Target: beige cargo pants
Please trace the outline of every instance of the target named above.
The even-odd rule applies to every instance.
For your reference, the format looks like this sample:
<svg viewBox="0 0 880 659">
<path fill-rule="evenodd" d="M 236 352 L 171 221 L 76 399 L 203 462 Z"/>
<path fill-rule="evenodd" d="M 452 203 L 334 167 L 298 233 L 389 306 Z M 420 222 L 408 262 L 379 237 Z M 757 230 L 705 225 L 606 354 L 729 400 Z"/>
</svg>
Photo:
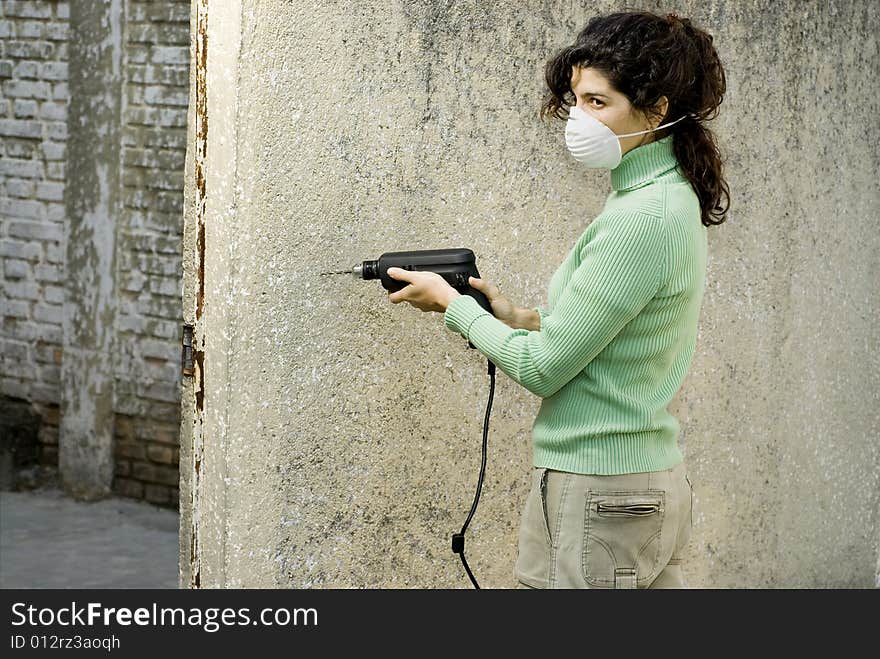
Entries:
<svg viewBox="0 0 880 659">
<path fill-rule="evenodd" d="M 531 486 L 522 514 L 517 558 L 514 572 L 521 588 L 687 588 L 681 569 L 681 558 L 692 530 L 693 490 L 683 462 L 670 470 L 616 475 L 584 475 L 539 468 L 532 469 Z"/>
</svg>

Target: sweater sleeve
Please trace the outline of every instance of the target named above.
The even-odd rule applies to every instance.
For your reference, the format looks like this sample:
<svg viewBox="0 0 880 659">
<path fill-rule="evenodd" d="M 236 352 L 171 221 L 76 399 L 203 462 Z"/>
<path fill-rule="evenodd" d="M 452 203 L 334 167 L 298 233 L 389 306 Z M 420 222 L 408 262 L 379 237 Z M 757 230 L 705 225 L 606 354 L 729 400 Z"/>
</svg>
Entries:
<svg viewBox="0 0 880 659">
<path fill-rule="evenodd" d="M 587 366 L 659 290 L 664 266 L 665 229 L 661 218 L 636 213 L 599 215 L 593 222 L 600 222 L 594 235 L 580 249 L 580 263 L 557 300 L 552 313 L 541 316 L 541 329 L 537 331 L 511 328 L 487 312 L 471 296 L 463 295 L 452 300 L 444 314 L 445 325 L 463 335 L 512 379 L 540 397 L 550 397 Z"/>
<path fill-rule="evenodd" d="M 540 307 L 536 307 L 532 308 L 539 314 L 539 326 L 543 328 L 543 321 L 545 317 L 549 315 L 549 312 L 544 309 Z"/>
</svg>

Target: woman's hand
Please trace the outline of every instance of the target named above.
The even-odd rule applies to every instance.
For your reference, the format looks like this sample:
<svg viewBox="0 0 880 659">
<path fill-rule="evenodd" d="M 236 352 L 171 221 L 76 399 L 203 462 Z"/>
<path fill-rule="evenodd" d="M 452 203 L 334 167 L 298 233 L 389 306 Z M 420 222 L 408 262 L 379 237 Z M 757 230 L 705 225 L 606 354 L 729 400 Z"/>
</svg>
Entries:
<svg viewBox="0 0 880 659">
<path fill-rule="evenodd" d="M 424 312 L 430 311 L 444 312 L 453 299 L 461 295 L 456 289 L 449 285 L 441 275 L 428 271 L 410 271 L 400 268 L 392 267 L 387 269 L 387 275 L 394 279 L 409 282 L 409 285 L 398 291 L 389 294 L 389 300 L 394 304 L 405 301 Z"/>
<path fill-rule="evenodd" d="M 498 287 L 482 279 L 470 277 L 469 282 L 470 286 L 479 291 L 485 294 L 490 303 L 494 316 L 515 330 L 520 328 L 520 310 L 501 294 Z"/>
</svg>

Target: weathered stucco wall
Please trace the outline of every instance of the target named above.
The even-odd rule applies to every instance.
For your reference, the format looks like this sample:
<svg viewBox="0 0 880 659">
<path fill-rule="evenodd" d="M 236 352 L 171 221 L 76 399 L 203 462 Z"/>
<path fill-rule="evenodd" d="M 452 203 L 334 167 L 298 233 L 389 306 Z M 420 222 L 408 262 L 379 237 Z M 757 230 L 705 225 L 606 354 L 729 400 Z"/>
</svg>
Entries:
<svg viewBox="0 0 880 659">
<path fill-rule="evenodd" d="M 442 316 L 390 303 L 379 283 L 319 275 L 390 251 L 464 246 L 475 250 L 481 273 L 521 306 L 545 304 L 548 279 L 589 222 L 599 213 L 610 185 L 607 172 L 585 170 L 565 152 L 562 123 L 542 124 L 537 117 L 544 61 L 595 13 L 624 6 L 615 2 L 308 2 L 208 3 L 195 0 L 184 257 L 184 317 L 196 326 L 195 375 L 183 385 L 181 584 L 208 587 L 469 587 L 449 538 L 461 526 L 473 496 L 489 381 L 485 359 L 442 324 Z M 690 374 L 672 404 L 696 494 L 694 531 L 685 572 L 695 587 L 871 587 L 877 582 L 879 489 L 878 236 L 870 227 L 878 200 L 878 11 L 873 3 L 727 2 L 641 6 L 681 12 L 712 33 L 728 74 L 728 94 L 713 127 L 727 157 L 732 206 L 727 223 L 709 230 L 710 256 L 699 340 Z M 530 428 L 541 401 L 499 372 L 490 428 L 487 479 L 466 546 L 469 561 L 483 587 L 512 587 L 518 523 L 531 465 Z"/>
</svg>

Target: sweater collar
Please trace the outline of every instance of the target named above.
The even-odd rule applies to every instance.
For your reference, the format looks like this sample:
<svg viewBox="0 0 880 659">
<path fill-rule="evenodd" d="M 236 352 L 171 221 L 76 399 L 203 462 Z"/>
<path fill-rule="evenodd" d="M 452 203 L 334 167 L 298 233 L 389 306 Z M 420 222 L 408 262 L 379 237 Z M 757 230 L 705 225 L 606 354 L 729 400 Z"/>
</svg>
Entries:
<svg viewBox="0 0 880 659">
<path fill-rule="evenodd" d="M 616 168 L 611 171 L 611 180 L 612 188 L 616 191 L 628 190 L 638 187 L 668 171 L 676 167 L 678 163 L 673 150 L 673 135 L 668 135 L 661 139 L 635 148 L 625 154 Z"/>
</svg>

